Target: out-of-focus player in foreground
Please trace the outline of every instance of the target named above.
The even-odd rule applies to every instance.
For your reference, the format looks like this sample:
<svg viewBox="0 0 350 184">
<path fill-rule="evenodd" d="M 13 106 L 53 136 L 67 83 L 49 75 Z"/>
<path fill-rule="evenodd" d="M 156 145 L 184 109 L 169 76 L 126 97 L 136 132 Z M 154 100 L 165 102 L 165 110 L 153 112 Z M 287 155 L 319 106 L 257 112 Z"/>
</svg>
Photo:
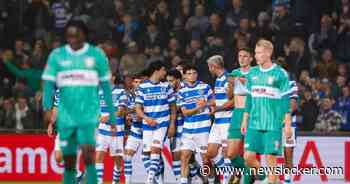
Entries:
<svg viewBox="0 0 350 184">
<path fill-rule="evenodd" d="M 58 88 L 55 92 L 54 101 L 54 105 L 51 111 L 51 118 L 50 116 L 47 132 L 49 137 L 51 137 L 51 138 L 55 136 L 54 147 L 54 151 L 55 159 L 57 163 L 61 163 L 63 161 L 63 157 L 62 152 L 60 146 L 59 134 L 56 134 L 56 127 L 55 129 L 57 117 L 57 110 L 59 103 L 59 92 Z M 78 151 L 76 166 L 77 173 L 76 176 L 76 183 L 79 184 L 81 183 L 84 177 L 84 172 L 85 171 L 81 172 L 79 166 L 80 164 L 79 160 L 81 157 L 81 151 Z"/>
<path fill-rule="evenodd" d="M 288 75 L 286 71 L 276 64 L 272 62 L 271 58 L 273 51 L 273 46 L 271 42 L 266 40 L 260 40 L 256 45 L 255 52 L 255 56 L 258 66 L 252 68 L 247 76 L 247 88 L 251 93 L 247 96 L 245 111 L 241 128 L 242 134 L 245 134 L 245 150 L 244 157 L 246 162 L 249 167 L 258 169 L 260 168 L 260 164 L 256 158 L 256 153 L 258 153 L 266 156 L 268 167 L 273 168 L 277 166 L 277 156 L 282 155 L 282 133 L 283 125 L 281 122 L 285 123 L 284 131 L 287 139 L 291 137 L 291 123 L 289 99 L 288 93 L 289 91 L 289 84 Z M 274 184 L 278 183 L 278 176 L 273 172 L 268 174 L 268 178 L 265 179 L 264 183 Z M 259 180 L 263 177 L 257 176 Z"/>
<path fill-rule="evenodd" d="M 100 110 L 98 90 L 100 85 L 103 90 L 109 114 L 114 114 L 115 110 L 112 102 L 110 81 L 111 77 L 107 59 L 103 51 L 85 42 L 88 30 L 84 23 L 80 21 L 72 21 L 67 24 L 65 31 L 66 37 L 68 44 L 54 50 L 50 55 L 42 77 L 44 82 L 43 105 L 45 112 L 45 122 L 49 119 L 51 110 L 53 103 L 53 97 L 56 85 L 60 91 L 60 103 L 58 107 L 57 121 L 57 125 L 64 162 L 64 171 L 63 184 L 71 184 L 75 183 L 76 167 L 75 169 L 77 150 L 78 146 L 81 148 L 84 162 L 86 167 L 88 184 L 97 184 L 97 179 L 95 165 L 95 132 Z M 111 115 L 112 131 L 115 131 L 116 118 Z"/>
</svg>

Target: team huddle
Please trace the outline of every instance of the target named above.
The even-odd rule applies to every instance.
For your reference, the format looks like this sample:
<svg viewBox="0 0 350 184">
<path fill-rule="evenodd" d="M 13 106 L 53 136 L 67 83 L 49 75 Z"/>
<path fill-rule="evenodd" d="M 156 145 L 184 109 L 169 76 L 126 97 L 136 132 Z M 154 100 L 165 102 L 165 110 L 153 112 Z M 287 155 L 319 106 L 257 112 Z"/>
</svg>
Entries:
<svg viewBox="0 0 350 184">
<path fill-rule="evenodd" d="M 56 158 L 64 163 L 64 183 L 81 183 L 84 174 L 88 184 L 103 183 L 104 167 L 104 154 L 109 152 L 114 164 L 113 173 L 113 183 L 120 183 L 121 168 L 124 166 L 125 184 L 132 183 L 133 157 L 140 148 L 142 155 L 142 159 L 147 175 L 146 184 L 164 183 L 164 162 L 161 154 L 164 143 L 169 140 L 173 158 L 172 169 L 178 183 L 224 183 L 239 182 L 239 177 L 246 184 L 259 180 L 271 184 L 279 183 L 279 177 L 274 173 L 249 173 L 250 168 L 260 169 L 261 165 L 255 154 L 265 155 L 268 167 L 277 167 L 277 157 L 285 153 L 286 167 L 292 168 L 293 149 L 296 143 L 293 113 L 296 109 L 297 89 L 295 82 L 289 81 L 287 72 L 271 60 L 273 46 L 270 41 L 261 40 L 256 44 L 255 55 L 247 47 L 238 51 L 239 67 L 231 72 L 225 70 L 223 57 L 218 55 L 210 57 L 207 62 L 210 73 L 216 78 L 215 85 L 211 87 L 210 85 L 198 80 L 198 71 L 194 65 L 179 65 L 176 69 L 168 71 L 161 61 L 152 62 L 144 72 L 133 76 L 132 89 L 123 89 L 119 84 L 114 84 L 115 76 L 111 76 L 108 65 L 108 61 L 102 51 L 83 41 L 86 33 L 83 26 L 73 22 L 67 26 L 66 33 L 68 44 L 52 52 L 43 75 L 44 85 L 44 108 L 47 113 L 45 117 L 50 122 L 48 132 L 52 135 L 54 123 L 58 132 L 55 143 Z M 214 168 L 226 167 L 243 168 L 246 172 L 241 176 L 226 174 L 218 178 Z M 85 164 L 85 171 L 77 173 L 76 164 L 78 150 Z M 200 175 L 199 168 L 205 166 L 212 168 L 208 175 Z M 291 183 L 291 175 L 286 173 L 284 177 L 284 183 Z M 244 147 L 244 156 L 239 155 L 242 143 Z M 255 57 L 257 66 L 250 66 Z"/>
</svg>

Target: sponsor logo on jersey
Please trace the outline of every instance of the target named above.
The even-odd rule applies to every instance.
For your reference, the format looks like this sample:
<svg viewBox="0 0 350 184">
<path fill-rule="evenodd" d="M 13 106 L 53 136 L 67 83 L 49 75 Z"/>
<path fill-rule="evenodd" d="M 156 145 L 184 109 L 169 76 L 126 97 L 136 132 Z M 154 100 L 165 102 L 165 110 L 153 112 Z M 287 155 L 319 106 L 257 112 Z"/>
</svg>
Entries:
<svg viewBox="0 0 350 184">
<path fill-rule="evenodd" d="M 85 58 L 85 64 L 87 68 L 93 68 L 95 65 L 95 59 L 92 57 L 89 57 Z"/>
<path fill-rule="evenodd" d="M 274 78 L 271 76 L 269 76 L 268 79 L 268 81 L 267 81 L 269 85 L 273 84 Z"/>
<path fill-rule="evenodd" d="M 61 62 L 60 61 L 60 65 L 64 67 L 71 65 L 73 63 L 69 60 L 65 60 Z"/>
</svg>

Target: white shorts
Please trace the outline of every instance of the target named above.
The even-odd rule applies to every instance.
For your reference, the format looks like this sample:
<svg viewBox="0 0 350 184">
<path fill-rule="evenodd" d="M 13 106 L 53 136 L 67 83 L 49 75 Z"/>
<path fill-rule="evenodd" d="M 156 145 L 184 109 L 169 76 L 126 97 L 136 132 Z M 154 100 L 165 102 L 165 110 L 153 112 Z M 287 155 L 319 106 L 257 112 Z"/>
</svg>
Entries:
<svg viewBox="0 0 350 184">
<path fill-rule="evenodd" d="M 124 138 L 123 136 L 119 136 L 115 137 L 99 134 L 97 134 L 96 143 L 96 151 L 100 151 L 107 152 L 107 150 L 108 148 L 110 152 L 110 156 L 123 156 Z"/>
<path fill-rule="evenodd" d="M 207 133 L 193 134 L 183 133 L 181 139 L 181 150 L 190 150 L 194 152 L 202 153 L 203 154 L 207 152 L 209 134 Z"/>
<path fill-rule="evenodd" d="M 176 152 L 181 151 L 182 140 L 181 137 L 177 137 L 175 138 L 174 139 L 174 146 L 172 150 L 172 152 Z"/>
<path fill-rule="evenodd" d="M 142 140 L 134 137 L 132 136 L 128 136 L 128 138 L 126 142 L 125 150 L 132 150 L 136 152 L 141 144 Z"/>
<path fill-rule="evenodd" d="M 155 130 L 143 130 L 143 151 L 146 152 L 150 152 L 152 147 L 162 148 L 164 143 L 167 132 L 167 127 L 161 127 Z"/>
<path fill-rule="evenodd" d="M 294 127 L 292 127 L 292 135 L 290 139 L 286 140 L 286 138 L 283 130 L 282 133 L 282 143 L 284 146 L 285 147 L 290 148 L 294 148 L 296 145 L 296 133 L 295 135 L 296 131 L 295 133 L 296 128 Z"/>
<path fill-rule="evenodd" d="M 219 144 L 223 146 L 223 147 L 227 147 L 227 141 L 228 133 L 230 125 L 231 124 L 216 124 L 214 123 L 211 128 L 209 136 L 208 143 L 213 144 Z"/>
<path fill-rule="evenodd" d="M 55 138 L 54 145 L 54 151 L 61 151 L 60 144 L 59 134 L 57 134 Z"/>
</svg>

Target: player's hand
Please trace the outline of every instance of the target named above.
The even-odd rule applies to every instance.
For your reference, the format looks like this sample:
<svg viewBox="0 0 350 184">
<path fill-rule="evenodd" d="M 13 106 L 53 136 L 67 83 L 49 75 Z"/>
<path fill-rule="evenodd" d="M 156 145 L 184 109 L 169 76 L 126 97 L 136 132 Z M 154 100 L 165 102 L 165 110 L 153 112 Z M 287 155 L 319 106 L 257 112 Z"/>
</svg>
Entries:
<svg viewBox="0 0 350 184">
<path fill-rule="evenodd" d="M 292 136 L 292 129 L 289 125 L 289 127 L 284 127 L 284 131 L 286 138 L 286 139 L 290 139 Z"/>
<path fill-rule="evenodd" d="M 202 99 L 200 99 L 196 102 L 197 108 L 202 109 L 207 105 L 207 104 L 206 100 Z"/>
<path fill-rule="evenodd" d="M 127 114 L 125 118 L 126 123 L 129 128 L 132 124 L 132 118 L 131 114 Z"/>
<path fill-rule="evenodd" d="M 168 138 L 171 138 L 175 136 L 176 132 L 176 128 L 175 123 L 171 123 L 168 130 Z"/>
<path fill-rule="evenodd" d="M 51 139 L 54 135 L 54 123 L 49 123 L 47 130 L 47 134 Z"/>
<path fill-rule="evenodd" d="M 13 52 L 10 50 L 6 50 L 2 53 L 1 57 L 3 61 L 4 62 L 5 62 L 9 61 L 13 59 Z"/>
<path fill-rule="evenodd" d="M 149 117 L 145 117 L 144 119 L 148 125 L 151 125 L 149 126 L 154 127 L 158 124 L 157 121 Z"/>
<path fill-rule="evenodd" d="M 111 129 L 112 137 L 115 137 L 116 135 L 117 129 L 115 124 L 111 124 L 113 125 L 110 125 Z"/>
<path fill-rule="evenodd" d="M 245 122 L 243 122 L 241 126 L 241 131 L 242 135 L 245 135 L 247 130 L 247 123 Z"/>
<path fill-rule="evenodd" d="M 50 113 L 49 122 L 49 124 L 55 124 L 55 123 L 57 119 L 57 113 Z"/>
<path fill-rule="evenodd" d="M 51 111 L 46 111 L 44 114 L 44 122 L 48 124 L 50 124 L 51 114 L 52 114 Z"/>
<path fill-rule="evenodd" d="M 100 118 L 100 122 L 103 123 L 107 123 L 109 119 L 109 116 L 101 116 Z"/>
<path fill-rule="evenodd" d="M 244 77 L 239 77 L 238 80 L 243 84 L 247 83 L 246 82 L 246 78 Z"/>
</svg>

